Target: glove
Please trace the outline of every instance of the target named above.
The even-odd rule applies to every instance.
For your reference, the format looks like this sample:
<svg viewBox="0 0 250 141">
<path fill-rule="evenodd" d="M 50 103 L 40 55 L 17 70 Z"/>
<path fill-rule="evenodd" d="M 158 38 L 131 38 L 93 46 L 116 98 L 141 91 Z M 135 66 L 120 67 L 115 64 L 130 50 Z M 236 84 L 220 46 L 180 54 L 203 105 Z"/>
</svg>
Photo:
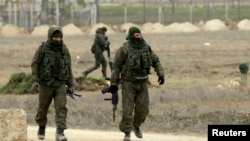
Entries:
<svg viewBox="0 0 250 141">
<path fill-rule="evenodd" d="M 73 97 L 74 91 L 72 88 L 67 88 L 66 93 L 68 96 Z"/>
<path fill-rule="evenodd" d="M 116 85 L 111 85 L 109 88 L 108 92 L 112 93 L 116 93 L 114 92 L 118 91 L 118 86 Z"/>
<path fill-rule="evenodd" d="M 38 93 L 39 91 L 39 86 L 38 81 L 37 83 L 36 81 L 32 83 L 31 90 L 33 93 Z"/>
<path fill-rule="evenodd" d="M 159 76 L 158 78 L 158 82 L 160 85 L 164 84 L 164 80 L 165 82 L 164 77 L 165 76 Z"/>
</svg>

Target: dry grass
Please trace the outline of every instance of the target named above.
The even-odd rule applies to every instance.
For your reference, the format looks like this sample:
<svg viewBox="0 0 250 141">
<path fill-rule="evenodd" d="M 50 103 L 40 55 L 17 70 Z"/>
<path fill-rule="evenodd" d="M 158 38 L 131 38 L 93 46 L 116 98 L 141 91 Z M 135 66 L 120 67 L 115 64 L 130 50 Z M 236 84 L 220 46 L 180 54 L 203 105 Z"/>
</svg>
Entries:
<svg viewBox="0 0 250 141">
<path fill-rule="evenodd" d="M 225 32 L 206 32 L 190 33 L 160 34 L 147 34 L 143 36 L 151 45 L 153 49 L 159 56 L 164 66 L 165 72 L 166 84 L 160 87 L 150 87 L 150 113 L 142 130 L 158 132 L 182 132 L 206 134 L 208 124 L 249 124 L 249 95 L 247 89 L 231 89 L 233 88 L 220 89 L 216 88 L 217 85 L 230 80 L 240 80 L 240 73 L 238 67 L 240 63 L 249 61 L 249 31 L 229 31 Z M 116 123 L 112 123 L 112 107 L 111 102 L 103 101 L 104 97 L 108 97 L 112 95 L 102 95 L 100 91 L 91 92 L 87 91 L 76 92 L 83 95 L 75 101 L 68 99 L 68 126 L 71 128 L 93 128 L 118 130 L 118 124 L 121 117 L 121 102 L 118 106 Z M 0 58 L 1 72 L 0 86 L 6 84 L 12 74 L 22 71 L 30 73 L 30 63 L 35 50 L 38 46 L 47 37 L 39 37 L 26 36 L 22 37 L 0 37 L 1 47 Z M 81 35 L 83 36 L 67 37 L 64 40 L 70 49 L 72 56 L 74 76 L 78 77 L 81 76 L 81 72 L 93 65 L 93 58 L 89 51 L 93 38 L 91 35 Z M 18 96 L 14 95 L 0 95 L 0 108 L 22 108 L 27 112 L 28 124 L 35 124 L 34 119 L 37 102 L 37 95 L 28 95 Z M 108 36 L 111 41 L 112 59 L 116 49 L 120 46 L 125 39 L 125 34 L 117 34 Z M 54 126 L 54 111 L 53 104 L 50 108 L 49 120 L 48 124 Z M 153 85 L 157 85 L 157 78 L 152 69 L 152 75 L 150 75 L 150 81 Z M 98 70 L 90 74 L 90 76 L 101 77 L 101 71 Z M 207 42 L 211 43 L 209 47 L 203 44 Z M 75 56 L 80 55 L 79 61 Z"/>
</svg>

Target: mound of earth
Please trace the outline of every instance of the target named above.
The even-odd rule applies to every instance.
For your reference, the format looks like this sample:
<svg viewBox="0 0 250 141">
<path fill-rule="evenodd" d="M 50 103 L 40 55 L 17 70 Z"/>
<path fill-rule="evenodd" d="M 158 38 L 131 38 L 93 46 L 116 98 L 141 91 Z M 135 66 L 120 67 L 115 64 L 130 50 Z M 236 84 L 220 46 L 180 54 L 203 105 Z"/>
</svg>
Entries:
<svg viewBox="0 0 250 141">
<path fill-rule="evenodd" d="M 67 36 L 76 35 L 83 35 L 83 33 L 81 29 L 77 27 L 73 24 L 69 24 L 62 27 L 63 34 Z"/>
<path fill-rule="evenodd" d="M 35 27 L 31 33 L 31 35 L 38 36 L 43 36 L 47 37 L 49 26 L 47 25 L 43 25 Z"/>
<path fill-rule="evenodd" d="M 24 29 L 25 28 L 20 28 L 12 24 L 7 24 L 2 27 L 1 28 L 1 33 L 0 35 L 3 36 L 13 36 L 26 35 L 28 34 L 28 30 Z"/>
<path fill-rule="evenodd" d="M 159 33 L 164 32 L 164 28 L 165 26 L 159 23 L 146 23 L 142 25 L 142 29 L 143 33 Z"/>
<path fill-rule="evenodd" d="M 183 23 L 179 24 L 179 27 L 176 29 L 180 32 L 195 32 L 200 31 L 200 28 L 188 22 Z"/>
<path fill-rule="evenodd" d="M 250 20 L 246 19 L 243 20 L 237 23 L 239 24 L 237 24 L 238 30 L 250 30 Z"/>
<path fill-rule="evenodd" d="M 170 24 L 166 26 L 165 27 L 164 31 L 167 32 L 178 32 L 176 30 L 178 26 L 179 28 L 179 23 L 173 22 L 175 23 Z"/>
<path fill-rule="evenodd" d="M 227 25 L 226 27 L 225 23 L 218 19 L 212 19 L 214 20 L 210 20 L 206 22 L 203 28 L 203 30 L 208 31 L 223 31 L 228 30 Z"/>
<path fill-rule="evenodd" d="M 140 28 L 142 28 L 138 25 L 133 23 L 125 23 L 120 26 L 120 31 L 126 33 L 127 34 L 130 27 L 134 26 Z"/>
<path fill-rule="evenodd" d="M 103 23 L 100 23 L 93 25 L 90 30 L 89 33 L 90 35 L 94 35 L 96 33 L 96 29 L 102 27 L 104 27 L 104 25 L 107 29 L 107 35 L 110 34 L 114 34 L 115 32 L 111 27 Z"/>
</svg>

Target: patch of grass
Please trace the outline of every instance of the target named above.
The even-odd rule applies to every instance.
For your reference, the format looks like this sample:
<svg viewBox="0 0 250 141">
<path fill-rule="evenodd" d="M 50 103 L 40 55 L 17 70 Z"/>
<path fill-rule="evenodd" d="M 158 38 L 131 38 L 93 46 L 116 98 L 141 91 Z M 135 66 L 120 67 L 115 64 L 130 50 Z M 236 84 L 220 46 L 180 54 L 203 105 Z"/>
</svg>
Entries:
<svg viewBox="0 0 250 141">
<path fill-rule="evenodd" d="M 9 82 L 0 89 L 0 93 L 6 93 L 4 94 L 9 93 L 22 94 L 29 93 L 30 91 L 30 89 L 32 84 L 31 75 L 27 74 L 24 72 L 20 72 L 18 73 L 12 74 L 10 79 Z"/>
<path fill-rule="evenodd" d="M 87 77 L 87 80 L 91 81 L 93 84 L 105 85 L 106 83 L 106 81 L 104 77 L 98 78 L 100 79 L 92 77 Z"/>
</svg>

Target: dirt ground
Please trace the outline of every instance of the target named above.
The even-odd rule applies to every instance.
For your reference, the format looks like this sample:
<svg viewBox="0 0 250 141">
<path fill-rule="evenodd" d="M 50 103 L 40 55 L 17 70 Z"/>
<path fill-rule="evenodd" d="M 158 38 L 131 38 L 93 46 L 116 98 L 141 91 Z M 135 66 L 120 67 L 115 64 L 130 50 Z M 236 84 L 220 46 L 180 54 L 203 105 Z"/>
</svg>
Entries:
<svg viewBox="0 0 250 141">
<path fill-rule="evenodd" d="M 156 34 L 143 34 L 144 38 L 151 46 L 153 50 L 159 57 L 165 70 L 166 82 L 167 85 L 162 86 L 173 87 L 171 86 L 178 87 L 193 85 L 192 81 L 196 81 L 213 85 L 223 80 L 220 78 L 231 73 L 233 79 L 236 71 L 238 74 L 238 64 L 242 62 L 247 62 L 249 54 L 247 50 L 249 49 L 248 39 L 250 32 L 248 31 L 229 31 L 211 32 L 207 32 L 182 33 Z M 7 83 L 11 75 L 11 74 L 22 71 L 29 73 L 31 72 L 30 63 L 35 51 L 43 40 L 45 42 L 47 37 L 26 35 L 27 36 L 3 37 L 0 38 L 1 46 L 0 44 L 1 50 L 0 55 L 1 63 L 0 74 L 2 77 L 0 80 L 0 87 Z M 77 77 L 82 76 L 82 72 L 94 64 L 94 58 L 90 51 L 90 47 L 92 44 L 94 35 L 81 35 L 77 36 L 65 36 L 64 41 L 71 53 L 74 76 Z M 121 33 L 107 35 L 111 43 L 111 57 L 113 60 L 116 49 L 120 47 L 125 40 L 127 34 Z M 152 83 L 156 84 L 157 79 L 155 73 L 152 68 L 150 78 Z M 99 68 L 88 76 L 101 77 L 101 72 Z M 110 75 L 110 71 L 108 68 L 108 75 Z M 209 78 L 212 77 L 213 81 Z"/>
<path fill-rule="evenodd" d="M 150 76 L 150 81 L 153 85 L 157 86 L 158 92 L 163 91 L 166 89 L 173 89 L 187 87 L 195 85 L 205 85 L 214 87 L 219 83 L 231 79 L 240 78 L 239 75 L 238 64 L 241 62 L 249 62 L 249 47 L 249 31 L 224 31 L 222 32 L 207 32 L 164 34 L 143 34 L 144 37 L 151 46 L 153 50 L 159 57 L 165 70 L 165 77 L 166 81 L 165 85 L 158 87 L 156 75 L 152 68 L 152 73 Z M 13 74 L 22 71 L 29 73 L 31 72 L 30 63 L 35 51 L 42 41 L 46 41 L 46 37 L 27 35 L 29 36 L 4 37 L 0 37 L 0 61 L 0 77 L 1 75 L 0 84 L 1 87 L 7 83 L 12 73 Z M 65 36 L 64 41 L 71 53 L 73 65 L 73 72 L 75 77 L 81 76 L 83 71 L 94 64 L 94 58 L 90 51 L 90 47 L 93 40 L 93 35 L 81 35 L 79 36 Z M 85 140 L 92 141 L 106 140 L 113 141 L 121 141 L 123 137 L 123 134 L 119 132 L 103 131 L 92 131 L 85 129 L 83 130 L 69 129 L 65 132 L 69 139 L 70 140 L 81 141 Z M 160 134 L 146 132 L 144 135 L 143 141 L 161 141 L 165 140 L 172 141 L 205 141 L 206 137 L 199 137 L 186 135 Z M 113 60 L 116 49 L 120 47 L 125 40 L 126 35 L 122 33 L 115 34 L 110 34 L 109 37 L 111 44 L 111 57 Z M 28 141 L 36 141 L 37 139 L 36 135 L 37 127 L 29 126 L 28 129 Z M 49 127 L 46 133 L 46 140 L 50 141 L 54 140 L 54 128 Z M 88 76 L 101 77 L 101 72 L 99 68 Z M 141 140 L 132 135 L 132 141 Z M 110 69 L 107 74 L 110 75 Z"/>
<path fill-rule="evenodd" d="M 71 129 L 67 129 L 66 131 L 65 129 L 65 134 L 70 141 L 122 141 L 123 139 L 124 134 L 120 132 L 109 131 L 93 130 L 83 129 L 85 130 Z M 132 141 L 207 141 L 206 137 L 193 136 L 187 135 L 167 134 L 147 133 L 142 134 L 144 135 L 143 139 L 139 139 L 132 133 L 131 132 L 131 137 Z M 26 141 L 39 141 L 37 138 L 37 127 L 35 126 L 28 126 L 28 140 Z M 46 131 L 46 135 L 45 140 L 48 141 L 54 141 L 55 139 L 55 128 L 51 127 L 48 127 Z"/>
</svg>

